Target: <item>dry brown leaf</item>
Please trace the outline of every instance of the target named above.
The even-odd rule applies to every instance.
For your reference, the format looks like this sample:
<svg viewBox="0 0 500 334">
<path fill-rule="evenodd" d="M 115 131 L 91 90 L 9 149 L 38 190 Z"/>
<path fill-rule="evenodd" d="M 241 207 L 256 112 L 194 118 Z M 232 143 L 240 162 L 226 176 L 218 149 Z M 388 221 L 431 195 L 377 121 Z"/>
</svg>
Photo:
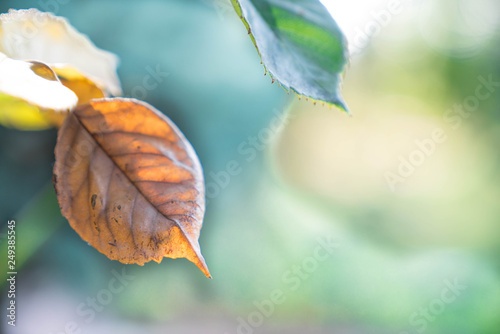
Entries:
<svg viewBox="0 0 500 334">
<path fill-rule="evenodd" d="M 180 131 L 169 119 L 149 105 L 132 99 L 117 98 L 93 100 L 89 104 L 77 107 L 66 119 L 58 134 L 58 140 L 55 150 L 54 183 L 62 212 L 70 224 L 85 241 L 110 258 L 125 263 L 143 264 L 152 260 L 160 262 L 163 257 L 178 258 L 185 257 L 197 265 L 206 276 L 210 276 L 198 243 L 205 207 L 203 173 L 195 151 Z"/>
</svg>

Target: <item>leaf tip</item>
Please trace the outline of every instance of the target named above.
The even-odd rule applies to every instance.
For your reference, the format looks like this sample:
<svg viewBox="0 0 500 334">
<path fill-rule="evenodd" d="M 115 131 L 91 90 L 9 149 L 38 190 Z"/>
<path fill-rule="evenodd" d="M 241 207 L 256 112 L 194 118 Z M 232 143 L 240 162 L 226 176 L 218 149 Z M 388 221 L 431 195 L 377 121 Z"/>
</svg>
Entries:
<svg viewBox="0 0 500 334">
<path fill-rule="evenodd" d="M 210 273 L 207 265 L 201 253 L 197 254 L 196 255 L 196 259 L 193 261 L 192 259 L 188 259 L 192 262 L 204 273 L 207 278 L 212 279 L 212 277 Z"/>
</svg>

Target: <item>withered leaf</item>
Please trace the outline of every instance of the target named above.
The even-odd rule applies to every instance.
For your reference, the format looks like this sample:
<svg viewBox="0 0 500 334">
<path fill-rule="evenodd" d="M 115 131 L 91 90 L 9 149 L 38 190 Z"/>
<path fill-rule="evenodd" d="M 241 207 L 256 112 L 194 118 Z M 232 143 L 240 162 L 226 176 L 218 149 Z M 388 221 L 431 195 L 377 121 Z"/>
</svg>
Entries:
<svg viewBox="0 0 500 334">
<path fill-rule="evenodd" d="M 206 276 L 210 275 L 198 243 L 205 207 L 203 174 L 199 161 L 193 148 L 173 122 L 148 104 L 132 99 L 117 98 L 93 100 L 88 104 L 77 107 L 65 120 L 59 132 L 55 152 L 54 181 L 59 203 L 63 214 L 78 234 L 91 245 L 110 258 L 125 263 L 143 264 L 152 260 L 160 262 L 163 257 L 178 258 L 185 257 L 198 266 Z"/>
</svg>

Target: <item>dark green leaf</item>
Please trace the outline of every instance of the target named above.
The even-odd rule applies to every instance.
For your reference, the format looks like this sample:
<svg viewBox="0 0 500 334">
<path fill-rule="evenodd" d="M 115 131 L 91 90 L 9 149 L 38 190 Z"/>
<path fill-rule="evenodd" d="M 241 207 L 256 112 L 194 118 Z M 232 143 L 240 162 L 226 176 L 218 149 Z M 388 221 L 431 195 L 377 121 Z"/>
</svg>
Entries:
<svg viewBox="0 0 500 334">
<path fill-rule="evenodd" d="M 258 51 L 267 72 L 283 86 L 287 91 L 291 90 L 301 96 L 335 105 L 347 111 L 347 107 L 340 94 L 341 75 L 348 60 L 346 40 L 339 28 L 325 7 L 317 0 L 232 0 L 233 5 L 248 31 Z"/>
</svg>

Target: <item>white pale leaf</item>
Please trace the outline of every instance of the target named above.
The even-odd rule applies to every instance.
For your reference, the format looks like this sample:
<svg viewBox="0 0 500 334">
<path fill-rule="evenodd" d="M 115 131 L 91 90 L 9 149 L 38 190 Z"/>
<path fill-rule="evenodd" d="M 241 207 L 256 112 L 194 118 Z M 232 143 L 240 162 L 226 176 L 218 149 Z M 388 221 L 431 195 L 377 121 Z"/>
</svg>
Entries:
<svg viewBox="0 0 500 334">
<path fill-rule="evenodd" d="M 78 101 L 77 96 L 69 89 L 62 85 L 52 70 L 47 65 L 37 62 L 30 62 L 11 59 L 0 53 L 0 93 L 24 100 L 31 104 L 43 109 L 58 111 L 68 111 L 74 108 Z"/>
<path fill-rule="evenodd" d="M 0 50 L 10 58 L 22 60 L 35 60 L 43 62 L 53 68 L 68 67 L 73 67 L 102 88 L 114 95 L 122 95 L 121 86 L 116 71 L 118 60 L 117 56 L 109 52 L 97 48 L 86 35 L 80 33 L 64 18 L 56 16 L 51 13 L 41 12 L 35 9 L 26 10 L 10 10 L 9 13 L 0 15 Z"/>
</svg>

